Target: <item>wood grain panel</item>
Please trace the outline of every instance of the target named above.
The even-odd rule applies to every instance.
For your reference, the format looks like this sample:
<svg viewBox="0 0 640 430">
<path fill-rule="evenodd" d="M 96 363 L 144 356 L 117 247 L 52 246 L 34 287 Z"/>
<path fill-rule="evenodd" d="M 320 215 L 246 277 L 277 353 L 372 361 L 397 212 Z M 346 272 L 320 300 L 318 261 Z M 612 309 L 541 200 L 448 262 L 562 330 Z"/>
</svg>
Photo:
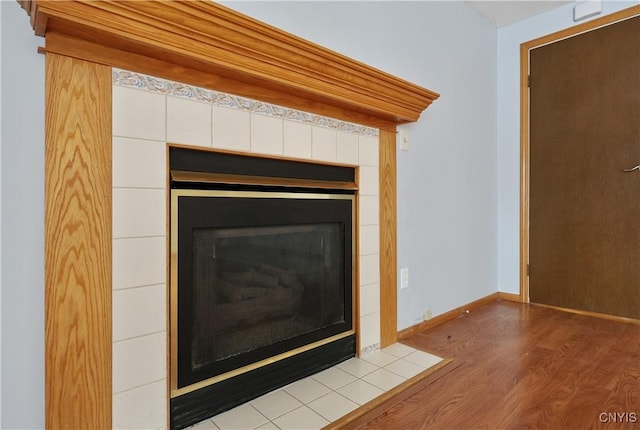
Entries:
<svg viewBox="0 0 640 430">
<path fill-rule="evenodd" d="M 50 54 L 46 58 L 46 80 L 45 251 L 45 303 L 46 381 L 46 428 L 110 428 L 112 395 L 111 375 L 112 345 L 111 328 L 111 255 L 112 250 L 111 171 L 111 77 L 109 67 Z"/>
<path fill-rule="evenodd" d="M 379 151 L 380 223 L 380 306 L 381 320 L 380 325 L 381 349 L 397 341 L 397 200 L 396 177 L 396 132 L 381 130 L 379 138 Z"/>
</svg>

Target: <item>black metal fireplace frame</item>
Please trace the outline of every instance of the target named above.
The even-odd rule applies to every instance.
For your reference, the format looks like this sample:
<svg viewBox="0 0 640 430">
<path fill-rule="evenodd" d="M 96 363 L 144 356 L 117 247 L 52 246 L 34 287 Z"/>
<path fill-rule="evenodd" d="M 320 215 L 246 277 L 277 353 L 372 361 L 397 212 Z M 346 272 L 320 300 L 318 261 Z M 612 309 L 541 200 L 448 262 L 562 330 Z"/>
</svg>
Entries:
<svg viewBox="0 0 640 430">
<path fill-rule="evenodd" d="M 173 326 L 172 335 L 178 334 L 178 342 L 173 344 L 172 359 L 176 361 L 177 378 L 174 396 L 196 388 L 218 382 L 241 373 L 321 345 L 337 338 L 345 337 L 354 333 L 353 268 L 355 245 L 354 236 L 355 196 L 350 194 L 339 194 L 296 192 L 270 192 L 173 189 L 172 194 L 172 239 L 176 237 L 184 239 L 176 243 L 172 241 L 172 258 L 177 258 L 177 265 L 172 265 L 178 275 L 172 279 L 171 294 L 172 299 L 171 318 L 178 321 L 177 332 Z M 192 338 L 191 327 L 193 315 L 191 311 L 193 304 L 193 282 L 191 264 L 193 257 L 193 246 L 190 239 L 193 230 L 226 227 L 269 227 L 279 225 L 299 226 L 332 223 L 342 226 L 344 260 L 342 269 L 344 321 L 294 338 L 261 348 L 249 354 L 230 358 L 196 370 L 191 368 L 189 355 Z M 180 284 L 186 288 L 177 288 Z"/>
<path fill-rule="evenodd" d="M 225 199 L 234 193 L 271 202 L 279 206 L 283 213 L 292 213 L 294 217 L 284 222 L 295 224 L 302 221 L 294 216 L 302 208 L 298 205 L 301 200 L 312 203 L 306 211 L 307 222 L 335 222 L 336 218 L 326 214 L 342 211 L 339 222 L 345 222 L 344 210 L 347 204 L 350 219 L 345 228 L 352 239 L 346 249 L 348 256 L 345 274 L 345 289 L 350 290 L 344 299 L 347 311 L 346 323 L 321 334 L 313 333 L 295 345 L 293 353 L 275 354 L 268 348 L 264 351 L 264 359 L 256 365 L 249 362 L 240 372 L 229 371 L 221 376 L 216 375 L 203 382 L 183 381 L 178 384 L 180 361 L 175 353 L 177 342 L 172 334 L 170 345 L 171 392 L 170 407 L 170 428 L 175 429 L 184 428 L 273 390 L 332 366 L 355 355 L 356 347 L 355 320 L 356 239 L 357 187 L 356 183 L 357 167 L 313 163 L 285 159 L 257 157 L 223 152 L 203 151 L 180 147 L 169 147 L 171 176 L 172 206 L 178 208 L 178 196 L 207 195 L 211 198 Z M 172 243 L 171 283 L 177 284 L 179 258 L 174 254 L 178 248 L 177 243 Z M 177 332 L 177 314 L 171 304 L 171 332 Z M 170 288 L 171 303 L 178 303 L 178 293 Z M 237 213 L 232 206 L 224 217 Z M 265 218 L 264 223 L 269 226 L 273 221 Z M 172 229 L 172 242 L 178 234 Z M 315 215 L 324 212 L 324 217 Z M 323 204 L 326 209 L 318 210 Z"/>
</svg>

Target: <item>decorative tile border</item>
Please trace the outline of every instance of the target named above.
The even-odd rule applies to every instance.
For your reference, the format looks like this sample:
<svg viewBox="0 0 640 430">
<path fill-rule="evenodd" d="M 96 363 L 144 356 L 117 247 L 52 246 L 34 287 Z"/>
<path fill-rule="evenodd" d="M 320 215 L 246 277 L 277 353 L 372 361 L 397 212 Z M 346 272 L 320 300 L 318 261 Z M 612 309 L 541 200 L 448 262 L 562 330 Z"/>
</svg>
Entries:
<svg viewBox="0 0 640 430">
<path fill-rule="evenodd" d="M 360 357 L 363 357 L 372 353 L 380 350 L 380 343 L 375 343 L 375 344 L 367 346 L 367 347 L 361 349 L 360 352 Z"/>
<path fill-rule="evenodd" d="M 365 136 L 378 136 L 378 129 L 338 120 L 297 110 L 287 108 L 259 101 L 176 82 L 162 79 L 142 74 L 114 68 L 112 72 L 112 80 L 114 85 L 125 87 L 131 87 L 170 96 L 192 99 L 218 106 L 252 112 L 316 126 L 323 127 Z"/>
</svg>

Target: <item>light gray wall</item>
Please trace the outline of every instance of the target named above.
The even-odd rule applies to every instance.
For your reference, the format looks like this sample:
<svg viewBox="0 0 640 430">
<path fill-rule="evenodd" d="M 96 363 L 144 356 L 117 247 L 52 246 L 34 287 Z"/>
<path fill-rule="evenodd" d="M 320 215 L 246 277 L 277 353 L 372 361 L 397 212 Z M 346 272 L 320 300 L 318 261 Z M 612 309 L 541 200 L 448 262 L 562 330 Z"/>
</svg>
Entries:
<svg viewBox="0 0 640 430">
<path fill-rule="evenodd" d="M 37 54 L 37 46 L 45 44 L 42 39 L 34 36 L 27 15 L 15 1 L 0 1 L 1 15 L 0 38 L 2 61 L 2 91 L 1 110 L 2 120 L 0 158 L 1 162 L 1 264 L 0 269 L 1 289 L 1 333 L 2 355 L 1 372 L 2 428 L 44 428 L 44 169 L 44 56 Z"/>
<path fill-rule="evenodd" d="M 498 91 L 497 95 L 498 105 L 498 173 L 499 241 L 499 289 L 504 292 L 519 293 L 519 192 L 520 144 L 519 138 L 520 128 L 520 97 L 519 93 L 520 55 L 520 44 L 575 25 L 573 21 L 574 2 L 561 7 L 500 29 L 498 33 Z M 604 0 L 603 5 L 603 13 L 590 19 L 595 19 L 640 3 L 640 1 L 632 1 Z"/>
<path fill-rule="evenodd" d="M 442 94 L 441 98 L 428 108 L 417 123 L 404 127 L 410 131 L 410 152 L 398 151 L 398 267 L 409 267 L 409 288 L 398 292 L 398 327 L 402 329 L 420 322 L 423 312 L 429 309 L 436 315 L 497 291 L 497 240 L 496 59 L 497 33 L 495 27 L 462 2 L 230 2 L 226 5 L 263 21 Z"/>
</svg>

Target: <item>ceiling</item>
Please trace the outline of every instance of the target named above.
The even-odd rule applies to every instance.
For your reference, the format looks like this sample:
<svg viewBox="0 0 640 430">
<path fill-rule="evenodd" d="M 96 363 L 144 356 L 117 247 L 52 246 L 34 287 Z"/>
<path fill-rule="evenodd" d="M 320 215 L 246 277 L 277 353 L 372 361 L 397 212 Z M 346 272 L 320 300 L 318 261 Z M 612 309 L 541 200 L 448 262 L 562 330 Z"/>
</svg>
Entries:
<svg viewBox="0 0 640 430">
<path fill-rule="evenodd" d="M 499 0 L 490 1 L 470 0 L 464 2 L 492 22 L 497 27 L 503 27 L 526 18 L 536 15 L 572 2 L 572 1 L 547 0 L 531 1 L 521 1 Z"/>
</svg>

